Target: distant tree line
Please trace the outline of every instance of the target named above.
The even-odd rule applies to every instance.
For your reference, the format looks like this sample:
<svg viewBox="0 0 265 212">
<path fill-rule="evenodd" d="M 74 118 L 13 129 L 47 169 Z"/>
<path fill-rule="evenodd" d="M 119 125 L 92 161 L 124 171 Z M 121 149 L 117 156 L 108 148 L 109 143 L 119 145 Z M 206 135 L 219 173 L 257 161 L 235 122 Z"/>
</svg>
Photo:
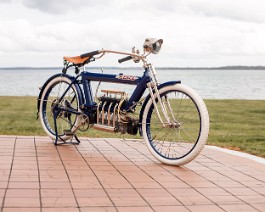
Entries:
<svg viewBox="0 0 265 212">
<path fill-rule="evenodd" d="M 169 70 L 167 69 L 174 70 L 205 70 L 265 70 L 265 66 L 241 66 L 237 65 L 239 66 L 230 66 L 214 67 L 159 67 L 155 69 L 160 69 Z"/>
</svg>

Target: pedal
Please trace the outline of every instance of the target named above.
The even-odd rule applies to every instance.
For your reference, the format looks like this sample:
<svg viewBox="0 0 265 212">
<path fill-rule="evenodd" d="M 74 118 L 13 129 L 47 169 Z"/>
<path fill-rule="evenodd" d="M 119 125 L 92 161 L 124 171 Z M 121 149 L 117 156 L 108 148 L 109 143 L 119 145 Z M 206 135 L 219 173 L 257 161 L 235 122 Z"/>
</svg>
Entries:
<svg viewBox="0 0 265 212">
<path fill-rule="evenodd" d="M 67 136 L 73 136 L 75 134 L 70 130 L 64 130 L 64 134 Z"/>
</svg>

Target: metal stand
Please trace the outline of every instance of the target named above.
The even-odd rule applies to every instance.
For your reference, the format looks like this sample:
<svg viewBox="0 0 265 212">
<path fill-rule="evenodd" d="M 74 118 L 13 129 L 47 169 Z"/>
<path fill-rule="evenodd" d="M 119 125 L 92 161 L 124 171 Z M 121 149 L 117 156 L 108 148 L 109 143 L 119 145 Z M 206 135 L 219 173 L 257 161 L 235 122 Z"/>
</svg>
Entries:
<svg viewBox="0 0 265 212">
<path fill-rule="evenodd" d="M 64 134 L 67 135 L 72 136 L 72 139 L 71 137 L 70 142 L 67 142 L 58 135 L 57 122 L 57 118 L 60 111 L 56 109 L 54 110 L 53 111 L 54 124 L 55 132 L 55 138 L 54 145 L 69 144 L 73 144 L 77 145 L 81 142 L 80 141 L 77 136 L 78 135 L 74 134 L 71 130 L 64 130 Z M 73 142 L 73 137 L 76 141 L 77 142 Z M 58 143 L 58 141 L 59 140 L 62 142 Z M 70 118 L 68 116 L 68 118 L 70 122 Z"/>
</svg>

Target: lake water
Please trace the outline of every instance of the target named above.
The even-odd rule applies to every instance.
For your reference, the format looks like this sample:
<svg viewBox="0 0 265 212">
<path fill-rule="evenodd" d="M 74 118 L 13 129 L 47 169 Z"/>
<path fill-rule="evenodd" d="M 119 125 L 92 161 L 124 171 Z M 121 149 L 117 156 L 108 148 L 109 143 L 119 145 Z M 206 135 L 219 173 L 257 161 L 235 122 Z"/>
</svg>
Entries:
<svg viewBox="0 0 265 212">
<path fill-rule="evenodd" d="M 209 99 L 236 99 L 265 100 L 265 70 L 187 70 L 169 70 L 157 70 L 158 78 L 160 82 L 163 82 L 175 80 L 181 80 L 183 84 L 193 88 L 204 98 Z M 38 87 L 39 87 L 52 75 L 60 72 L 61 70 L 57 68 L 51 69 L 0 69 L 0 96 L 37 96 L 39 91 Z M 127 75 L 132 75 L 141 76 L 143 71 L 144 70 L 124 69 L 126 70 L 114 69 L 105 69 L 103 73 L 111 73 L 116 74 L 123 73 Z M 124 90 L 129 93 L 131 93 L 134 87 L 132 86 L 112 84 L 102 85 L 101 88 Z M 96 68 L 87 70 L 101 73 L 101 68 Z M 96 86 L 94 82 L 93 86 L 94 90 Z"/>
</svg>

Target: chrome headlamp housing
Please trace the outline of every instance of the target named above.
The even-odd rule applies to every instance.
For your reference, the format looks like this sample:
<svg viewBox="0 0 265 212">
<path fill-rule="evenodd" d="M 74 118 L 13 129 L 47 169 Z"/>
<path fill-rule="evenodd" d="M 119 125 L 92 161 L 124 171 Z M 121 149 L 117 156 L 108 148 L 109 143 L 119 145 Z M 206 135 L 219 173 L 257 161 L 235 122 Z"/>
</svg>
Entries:
<svg viewBox="0 0 265 212">
<path fill-rule="evenodd" d="M 155 54 L 159 53 L 159 52 L 161 48 L 163 43 L 163 39 L 150 38 L 146 38 L 144 44 L 143 43 L 144 50 L 145 52 L 149 52 Z"/>
</svg>

